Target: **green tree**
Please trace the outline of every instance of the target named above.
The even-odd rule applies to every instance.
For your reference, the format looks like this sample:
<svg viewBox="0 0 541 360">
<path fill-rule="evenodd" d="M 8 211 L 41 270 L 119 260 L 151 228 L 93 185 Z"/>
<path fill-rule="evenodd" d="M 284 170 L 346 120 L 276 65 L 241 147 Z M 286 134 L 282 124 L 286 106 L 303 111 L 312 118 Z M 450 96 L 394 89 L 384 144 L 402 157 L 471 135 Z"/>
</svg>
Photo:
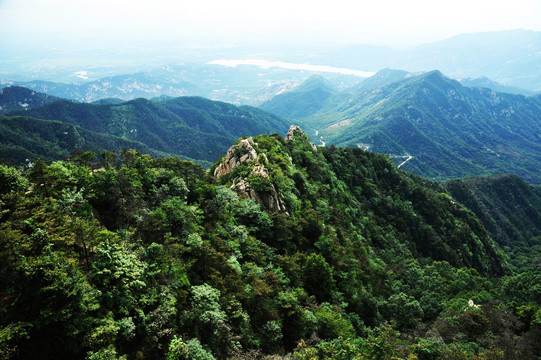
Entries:
<svg viewBox="0 0 541 360">
<path fill-rule="evenodd" d="M 327 301 L 331 300 L 332 294 L 335 288 L 335 282 L 333 276 L 333 271 L 330 265 L 326 261 L 322 254 L 312 253 L 307 259 L 305 264 L 302 270 L 303 274 L 304 287 L 308 293 L 308 294 L 315 295 L 319 301 Z"/>
<path fill-rule="evenodd" d="M 23 191 L 27 189 L 29 185 L 28 181 L 23 175 L 21 171 L 15 168 L 0 164 L 0 195 L 9 193 L 13 192 L 14 193 Z"/>
</svg>

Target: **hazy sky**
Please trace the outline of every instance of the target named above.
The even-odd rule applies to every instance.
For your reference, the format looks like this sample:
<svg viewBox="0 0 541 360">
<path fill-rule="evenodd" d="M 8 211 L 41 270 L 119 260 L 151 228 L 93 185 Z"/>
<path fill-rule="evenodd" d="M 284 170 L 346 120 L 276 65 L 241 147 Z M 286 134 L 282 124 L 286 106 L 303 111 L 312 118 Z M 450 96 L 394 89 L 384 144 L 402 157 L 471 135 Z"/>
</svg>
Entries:
<svg viewBox="0 0 541 360">
<path fill-rule="evenodd" d="M 541 0 L 373 0 L 369 1 L 331 0 L 157 0 L 150 1 L 130 0 L 0 0 L 0 55 L 3 45 L 7 48 L 16 43 L 22 48 L 40 45 L 61 47 L 71 43 L 85 44 L 90 46 L 120 43 L 145 46 L 169 41 L 179 45 L 229 44 L 248 41 L 275 42 L 326 42 L 384 44 L 416 44 L 444 39 L 460 33 L 515 29 L 519 28 L 541 30 Z"/>
</svg>

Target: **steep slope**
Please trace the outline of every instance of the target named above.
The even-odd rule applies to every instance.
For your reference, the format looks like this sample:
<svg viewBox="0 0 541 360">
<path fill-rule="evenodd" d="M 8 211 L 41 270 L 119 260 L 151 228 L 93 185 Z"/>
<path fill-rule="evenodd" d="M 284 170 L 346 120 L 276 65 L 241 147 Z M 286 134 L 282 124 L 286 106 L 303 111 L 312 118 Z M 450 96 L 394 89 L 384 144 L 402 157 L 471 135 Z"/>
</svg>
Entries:
<svg viewBox="0 0 541 360">
<path fill-rule="evenodd" d="M 299 127 L 292 126 L 282 145 L 272 138 L 259 137 L 242 140 L 228 151 L 228 156 L 213 171 L 221 184 L 230 184 L 232 189 L 259 202 L 261 206 L 270 210 L 291 213 L 299 212 L 303 197 L 310 198 L 311 191 L 306 188 L 310 184 L 318 184 L 319 190 L 312 189 L 327 204 L 329 221 L 341 223 L 340 227 L 352 226 L 363 236 L 371 239 L 371 245 L 386 252 L 388 256 L 399 248 L 415 257 L 428 257 L 438 260 L 446 260 L 456 266 L 476 267 L 479 271 L 495 273 L 502 271 L 498 251 L 484 229 L 473 215 L 462 206 L 454 202 L 439 185 L 402 172 L 386 157 L 354 148 L 337 148 L 333 146 L 316 149 Z M 292 158 L 292 165 L 274 163 L 277 159 Z M 342 206 L 357 209 L 348 215 L 338 210 Z M 470 248 L 469 254 L 457 248 L 458 244 Z M 261 194 L 272 195 L 273 201 L 259 201 L 265 197 Z M 384 230 L 375 224 L 387 224 L 388 228 Z M 306 211 L 307 203 L 303 203 L 302 211 Z M 287 174 L 298 174 L 289 179 Z M 270 207 L 266 204 L 282 204 Z M 469 233 L 461 233 L 460 228 Z M 330 185 L 327 190 L 324 184 Z"/>
<path fill-rule="evenodd" d="M 531 182 L 540 183 L 541 177 L 538 170 L 541 165 L 541 103 L 538 96 L 534 97 L 497 93 L 481 88 L 465 88 L 456 81 L 444 77 L 438 70 L 392 83 L 372 90 L 364 91 L 342 101 L 327 101 L 331 105 L 310 117 L 301 120 L 312 128 L 318 129 L 327 144 L 368 148 L 372 151 L 390 154 L 399 164 L 408 159 L 402 168 L 431 178 L 446 179 L 478 174 L 501 173 L 514 173 Z"/>
<path fill-rule="evenodd" d="M 260 105 L 261 109 L 278 115 L 290 118 L 303 117 L 310 115 L 316 112 L 324 106 L 324 102 L 336 93 L 336 92 L 324 78 L 318 75 L 314 75 L 291 91 L 276 96 L 270 100 Z"/>
<path fill-rule="evenodd" d="M 443 185 L 451 195 L 475 213 L 480 219 L 493 238 L 501 245 L 510 249 L 527 243 L 534 238 L 541 236 L 541 188 L 527 183 L 515 175 L 494 175 L 496 176 L 478 177 L 447 181 Z"/>
<path fill-rule="evenodd" d="M 60 122 L 19 116 L 20 117 L 0 117 L 0 160 L 12 164 L 29 164 L 39 158 L 46 161 L 65 159 L 75 150 L 91 150 L 98 154 L 105 150 L 118 152 L 123 149 L 135 149 L 143 153 L 159 156 L 170 155 L 166 152 L 160 152 L 136 141 L 120 138 L 113 135 L 93 132 L 74 125 Z"/>
<path fill-rule="evenodd" d="M 56 101 L 60 100 L 59 98 L 42 93 L 39 93 L 23 87 L 17 86 L 9 86 L 4 88 L 0 88 L 0 114 L 15 110 L 25 110 L 30 108 L 37 107 Z"/>
<path fill-rule="evenodd" d="M 114 104 L 93 104 L 79 103 L 63 100 L 23 112 L 13 112 L 12 115 L 23 115 L 46 120 L 55 120 L 80 127 L 93 132 L 112 135 L 130 141 L 141 143 L 158 152 L 180 155 L 197 160 L 214 161 L 227 150 L 230 143 L 240 136 L 261 133 L 271 133 L 288 126 L 285 120 L 252 107 L 240 107 L 196 97 L 188 97 L 154 102 L 144 99 L 140 99 Z"/>
</svg>

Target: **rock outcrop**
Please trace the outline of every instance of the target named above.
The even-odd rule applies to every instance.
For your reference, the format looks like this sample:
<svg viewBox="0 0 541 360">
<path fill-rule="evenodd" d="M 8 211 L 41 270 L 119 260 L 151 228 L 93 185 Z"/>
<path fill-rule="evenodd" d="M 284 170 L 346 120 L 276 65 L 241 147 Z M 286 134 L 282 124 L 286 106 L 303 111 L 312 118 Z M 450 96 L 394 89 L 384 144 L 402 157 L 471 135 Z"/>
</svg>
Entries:
<svg viewBox="0 0 541 360">
<path fill-rule="evenodd" d="M 236 178 L 232 180 L 231 189 L 235 191 L 241 198 L 250 198 L 267 210 L 286 213 L 288 208 L 284 205 L 283 196 L 276 190 L 275 185 L 271 183 L 269 173 L 264 164 L 267 160 L 266 154 L 258 154 L 256 150 L 257 145 L 251 137 L 246 139 L 242 139 L 239 143 L 232 146 L 228 150 L 225 158 L 214 171 L 214 175 L 216 179 L 233 172 L 236 167 L 242 164 L 252 167 L 250 177 L 254 176 L 261 179 L 268 185 L 265 190 L 257 190 L 252 186 L 247 178 Z"/>
<path fill-rule="evenodd" d="M 291 141 L 300 136 L 302 138 L 308 139 L 307 138 L 307 137 L 303 130 L 298 126 L 294 125 L 291 125 L 286 136 L 285 141 Z M 314 151 L 317 151 L 317 146 L 311 142 L 311 146 Z"/>
<path fill-rule="evenodd" d="M 248 181 L 241 179 L 235 179 L 231 188 L 238 193 L 240 197 L 253 199 L 257 203 L 261 205 L 264 208 L 271 211 L 287 213 L 287 209 L 283 202 L 283 197 L 278 193 L 273 184 L 270 185 L 270 191 L 257 191 L 252 188 Z"/>
<path fill-rule="evenodd" d="M 304 134 L 303 130 L 298 126 L 294 125 L 291 125 L 286 136 L 285 141 L 290 141 L 294 140 L 296 134 Z"/>
<path fill-rule="evenodd" d="M 251 137 L 246 139 L 242 139 L 239 143 L 232 146 L 227 150 L 226 156 L 223 162 L 215 169 L 214 174 L 215 178 L 217 179 L 224 175 L 231 173 L 235 168 L 242 163 L 254 163 L 257 159 L 257 152 L 254 147 L 255 143 Z"/>
</svg>

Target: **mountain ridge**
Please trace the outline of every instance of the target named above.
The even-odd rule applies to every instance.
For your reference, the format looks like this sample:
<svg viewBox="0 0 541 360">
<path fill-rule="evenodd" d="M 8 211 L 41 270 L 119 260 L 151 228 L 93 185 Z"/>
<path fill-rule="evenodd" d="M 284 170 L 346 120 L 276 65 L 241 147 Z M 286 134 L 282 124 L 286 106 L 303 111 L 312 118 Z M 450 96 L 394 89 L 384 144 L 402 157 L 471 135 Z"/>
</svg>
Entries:
<svg viewBox="0 0 541 360">
<path fill-rule="evenodd" d="M 43 106 L 22 111 L 13 111 L 8 113 L 9 116 L 23 116 L 29 118 L 60 121 L 89 131 L 108 135 L 145 145 L 156 153 L 173 154 L 204 162 L 215 161 L 228 147 L 230 143 L 240 136 L 258 133 L 271 133 L 279 131 L 290 126 L 287 121 L 256 108 L 245 106 L 239 107 L 198 97 L 181 97 L 166 100 L 152 101 L 142 98 L 113 104 L 97 104 L 79 103 L 68 100 L 60 100 Z"/>
<path fill-rule="evenodd" d="M 37 107 L 56 101 L 60 100 L 60 98 L 43 93 L 38 92 L 19 86 L 8 86 L 4 88 L 0 88 L 0 115 L 15 110 L 25 110 L 30 108 Z"/>
<path fill-rule="evenodd" d="M 422 175 L 442 180 L 451 178 L 492 173 L 515 173 L 531 182 L 540 183 L 541 179 L 536 169 L 541 165 L 541 97 L 499 93 L 483 88 L 469 88 L 435 70 L 422 74 L 388 82 L 376 88 L 362 88 L 362 82 L 356 92 L 337 95 L 328 99 L 320 110 L 297 121 L 307 127 L 318 131 L 318 135 L 326 145 L 357 146 L 399 157 L 413 156 L 402 168 Z"/>
</svg>

